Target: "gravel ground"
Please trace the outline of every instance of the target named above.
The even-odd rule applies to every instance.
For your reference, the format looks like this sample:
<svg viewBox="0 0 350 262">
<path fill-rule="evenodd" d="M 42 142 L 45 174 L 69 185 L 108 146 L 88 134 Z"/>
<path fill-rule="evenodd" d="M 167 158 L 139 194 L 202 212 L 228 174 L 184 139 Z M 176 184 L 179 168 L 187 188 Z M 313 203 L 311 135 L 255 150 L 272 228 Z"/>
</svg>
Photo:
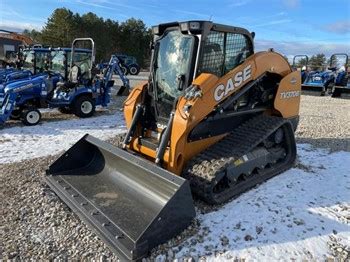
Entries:
<svg viewBox="0 0 350 262">
<path fill-rule="evenodd" d="M 0 223 L 0 259 L 51 259 L 55 258 L 63 260 L 67 259 L 106 260 L 117 260 L 110 250 L 88 229 L 86 225 L 59 200 L 46 185 L 43 179 L 45 170 L 53 160 L 57 159 L 57 155 L 51 157 L 28 160 L 18 163 L 0 165 L 0 196 L 1 200 Z M 309 143 L 317 147 L 329 148 L 333 151 L 345 150 L 350 151 L 349 145 L 350 133 L 350 100 L 334 99 L 326 97 L 302 96 L 300 124 L 296 134 L 298 143 Z M 329 247 L 335 257 L 341 258 L 349 247 L 343 246 L 335 237 L 329 240 Z M 198 226 L 195 220 L 192 226 L 171 242 L 180 243 L 197 231 Z M 149 260 L 155 259 L 158 254 L 166 252 L 167 245 L 162 245 L 153 251 Z M 114 102 L 114 109 L 118 110 L 121 104 L 120 100 Z M 200 207 L 201 213 L 204 207 Z M 174 254 L 168 254 L 169 258 Z M 203 204 L 197 203 L 199 207 Z"/>
<path fill-rule="evenodd" d="M 333 151 L 340 151 L 338 150 L 350 151 L 350 100 L 346 99 L 336 99 L 329 96 L 325 97 L 317 96 L 302 95 L 301 100 L 300 122 L 296 134 L 298 144 L 299 143 L 310 143 L 316 147 L 329 148 Z"/>
<path fill-rule="evenodd" d="M 1 214 L 0 229 L 2 244 L 2 256 L 0 259 L 55 259 L 95 259 L 108 258 L 116 260 L 116 258 L 100 240 L 89 230 L 85 224 L 81 223 L 77 216 L 69 210 L 45 184 L 43 178 L 45 169 L 57 156 L 24 161 L 20 163 L 4 165 L 0 166 L 1 204 Z"/>
</svg>

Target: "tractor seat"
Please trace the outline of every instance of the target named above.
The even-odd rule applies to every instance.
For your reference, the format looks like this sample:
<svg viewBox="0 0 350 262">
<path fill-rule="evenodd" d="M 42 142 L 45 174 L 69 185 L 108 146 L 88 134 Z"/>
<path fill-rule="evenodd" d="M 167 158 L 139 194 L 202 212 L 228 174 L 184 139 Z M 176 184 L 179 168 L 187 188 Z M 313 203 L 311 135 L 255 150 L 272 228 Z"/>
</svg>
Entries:
<svg viewBox="0 0 350 262">
<path fill-rule="evenodd" d="M 81 70 L 77 65 L 73 65 L 69 73 L 68 77 L 68 81 L 62 82 L 58 82 L 57 84 L 57 88 L 60 89 L 64 90 L 71 89 L 75 88 L 79 83 L 81 75 Z"/>
<path fill-rule="evenodd" d="M 52 93 L 54 90 L 54 86 L 52 80 L 48 78 L 45 79 L 46 90 L 47 88 L 47 93 L 48 95 Z"/>
<path fill-rule="evenodd" d="M 79 83 L 79 80 L 81 76 L 81 70 L 77 65 L 73 65 L 69 73 L 68 80 L 70 83 L 77 84 Z"/>
<path fill-rule="evenodd" d="M 76 87 L 77 85 L 77 84 L 69 82 L 58 82 L 56 86 L 57 86 L 57 88 L 72 89 Z"/>
</svg>

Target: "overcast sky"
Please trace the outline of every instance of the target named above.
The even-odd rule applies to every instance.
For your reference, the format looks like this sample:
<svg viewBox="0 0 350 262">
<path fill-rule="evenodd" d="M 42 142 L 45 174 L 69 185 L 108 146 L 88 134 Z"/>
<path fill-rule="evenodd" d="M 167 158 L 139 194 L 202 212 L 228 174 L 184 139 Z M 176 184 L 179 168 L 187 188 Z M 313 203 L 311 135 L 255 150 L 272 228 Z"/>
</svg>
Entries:
<svg viewBox="0 0 350 262">
<path fill-rule="evenodd" d="M 276 50 L 290 57 L 296 54 L 306 54 L 310 55 L 320 52 L 324 53 L 328 56 L 333 53 L 340 52 L 350 53 L 350 0 L 265 0 L 182 0 L 178 1 L 158 0 L 38 0 L 0 0 L 0 28 L 17 31 L 25 29 L 41 29 L 55 8 L 65 7 L 81 14 L 91 11 L 102 17 L 119 21 L 123 21 L 131 17 L 140 18 L 149 26 L 164 22 L 190 20 L 211 20 L 215 22 L 244 27 L 256 33 L 255 45 L 257 50 L 262 50 L 272 47 Z"/>
</svg>

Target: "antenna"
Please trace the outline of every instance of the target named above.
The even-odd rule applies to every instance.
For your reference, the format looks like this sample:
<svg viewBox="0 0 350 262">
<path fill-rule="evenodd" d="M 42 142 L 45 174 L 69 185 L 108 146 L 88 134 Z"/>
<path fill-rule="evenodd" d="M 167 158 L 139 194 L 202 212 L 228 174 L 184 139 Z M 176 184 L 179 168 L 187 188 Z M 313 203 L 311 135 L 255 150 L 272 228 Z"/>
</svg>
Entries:
<svg viewBox="0 0 350 262">
<path fill-rule="evenodd" d="M 210 21 L 212 21 L 212 15 L 210 15 L 209 20 Z"/>
</svg>

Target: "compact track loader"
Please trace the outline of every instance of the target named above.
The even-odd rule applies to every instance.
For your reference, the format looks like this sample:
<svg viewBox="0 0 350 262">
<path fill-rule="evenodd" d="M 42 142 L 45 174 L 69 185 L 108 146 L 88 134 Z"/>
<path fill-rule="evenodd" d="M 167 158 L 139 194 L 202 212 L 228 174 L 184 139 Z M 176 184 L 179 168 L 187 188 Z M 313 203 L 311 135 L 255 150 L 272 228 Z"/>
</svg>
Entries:
<svg viewBox="0 0 350 262">
<path fill-rule="evenodd" d="M 220 204 L 291 167 L 296 157 L 296 146 L 294 135 L 298 122 L 301 82 L 300 72 L 293 71 L 285 58 L 272 50 L 254 53 L 253 46 L 253 34 L 242 28 L 217 24 L 207 21 L 190 21 L 161 24 L 153 28 L 154 38 L 150 78 L 148 83 L 134 87 L 124 104 L 124 112 L 128 131 L 121 138 L 119 146 L 115 146 L 86 135 L 48 168 L 47 181 L 54 191 L 98 233 L 122 259 L 137 260 L 147 255 L 149 250 L 175 236 L 189 225 L 195 214 L 191 193 L 211 204 Z"/>
</svg>

